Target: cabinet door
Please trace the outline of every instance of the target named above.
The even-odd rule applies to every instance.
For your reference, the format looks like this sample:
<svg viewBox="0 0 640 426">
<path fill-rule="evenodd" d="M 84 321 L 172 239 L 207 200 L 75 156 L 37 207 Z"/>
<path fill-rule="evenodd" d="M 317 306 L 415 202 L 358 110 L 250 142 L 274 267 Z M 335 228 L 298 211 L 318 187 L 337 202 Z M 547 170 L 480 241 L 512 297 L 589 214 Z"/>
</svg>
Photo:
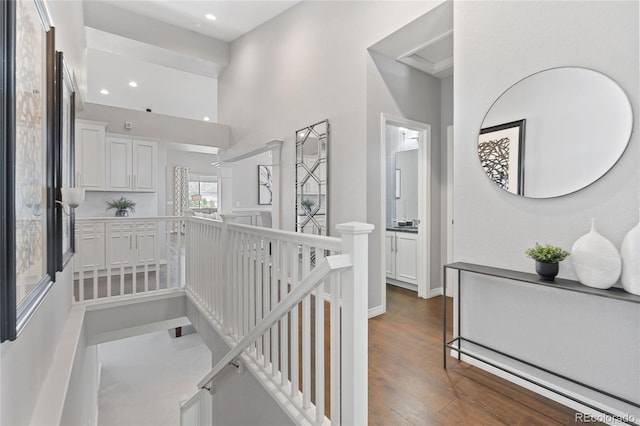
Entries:
<svg viewBox="0 0 640 426">
<path fill-rule="evenodd" d="M 106 167 L 107 171 L 106 176 L 106 189 L 114 191 L 130 191 L 132 187 L 132 141 L 129 139 L 125 139 L 111 136 L 106 138 L 106 158 L 107 156 Z"/>
<path fill-rule="evenodd" d="M 388 232 L 387 230 L 385 237 L 385 269 L 386 277 L 389 278 L 395 279 L 396 272 L 395 269 L 396 258 L 395 247 L 395 232 Z"/>
<path fill-rule="evenodd" d="M 133 140 L 132 144 L 133 148 L 133 190 L 145 192 L 147 191 L 152 192 L 156 190 L 156 142 Z"/>
<path fill-rule="evenodd" d="M 105 238 L 103 233 L 93 234 L 88 233 L 81 236 L 76 233 L 76 250 L 77 254 L 74 258 L 74 271 L 79 272 L 80 270 L 89 271 L 105 269 Z"/>
<path fill-rule="evenodd" d="M 109 267 L 112 268 L 132 266 L 134 248 L 133 233 L 123 233 L 115 232 L 109 234 L 107 245 Z"/>
<path fill-rule="evenodd" d="M 418 250 L 418 235 L 405 232 L 396 232 L 396 279 L 402 281 L 414 284 L 418 284 L 418 279 L 417 275 L 418 267 L 418 258 L 417 254 Z"/>
<path fill-rule="evenodd" d="M 155 262 L 158 256 L 158 248 L 157 233 L 148 232 L 146 233 L 140 233 L 136 235 L 136 239 L 135 243 L 136 249 L 136 257 L 137 255 L 136 263 L 141 264 L 147 263 L 151 263 Z"/>
<path fill-rule="evenodd" d="M 105 126 L 77 121 L 76 123 L 75 146 L 75 167 L 77 183 L 87 190 L 103 190 L 105 187 Z"/>
</svg>

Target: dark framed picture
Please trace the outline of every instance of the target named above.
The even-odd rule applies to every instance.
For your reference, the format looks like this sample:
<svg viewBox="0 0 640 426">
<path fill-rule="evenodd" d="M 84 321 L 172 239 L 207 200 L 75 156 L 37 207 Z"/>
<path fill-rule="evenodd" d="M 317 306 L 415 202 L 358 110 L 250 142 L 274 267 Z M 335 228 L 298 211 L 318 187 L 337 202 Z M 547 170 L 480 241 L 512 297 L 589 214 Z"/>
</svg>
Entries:
<svg viewBox="0 0 640 426">
<path fill-rule="evenodd" d="M 272 178 L 272 165 L 258 165 L 258 205 L 272 205 L 272 187 L 273 183 Z"/>
<path fill-rule="evenodd" d="M 75 91 L 72 76 L 64 60 L 63 52 L 56 52 L 56 130 L 57 134 L 55 152 L 55 186 L 56 200 L 62 200 L 62 188 L 75 187 L 74 150 Z M 65 210 L 61 204 L 56 203 L 55 207 L 56 237 L 56 271 L 62 271 L 72 257 L 75 250 L 75 213 L 74 209 Z"/>
<path fill-rule="evenodd" d="M 3 219 L 0 228 L 4 243 L 0 250 L 0 322 L 0 340 L 14 340 L 51 286 L 55 275 L 54 199 L 55 93 L 55 36 L 45 5 L 41 0 L 17 0 L 0 5 L 0 23 L 2 34 L 2 54 L 5 66 L 2 73 L 2 145 L 0 166 L 3 177 L 0 198 Z"/>
<path fill-rule="evenodd" d="M 489 178 L 502 188 L 512 193 L 524 195 L 524 167 L 525 129 L 526 119 L 506 123 L 481 129 L 478 141 L 478 153 L 482 167 Z"/>
</svg>

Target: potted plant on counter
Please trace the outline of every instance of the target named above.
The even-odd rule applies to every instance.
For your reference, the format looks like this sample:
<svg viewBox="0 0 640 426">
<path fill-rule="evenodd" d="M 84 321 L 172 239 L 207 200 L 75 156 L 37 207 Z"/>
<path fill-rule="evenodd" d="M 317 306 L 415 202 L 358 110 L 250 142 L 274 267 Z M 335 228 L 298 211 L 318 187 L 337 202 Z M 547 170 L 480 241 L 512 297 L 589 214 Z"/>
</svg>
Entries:
<svg viewBox="0 0 640 426">
<path fill-rule="evenodd" d="M 559 270 L 559 262 L 565 259 L 570 253 L 560 247 L 552 246 L 548 244 L 544 245 L 545 246 L 536 243 L 535 247 L 526 250 L 526 255 L 536 261 L 536 271 L 543 280 L 553 281 Z"/>
<path fill-rule="evenodd" d="M 107 209 L 116 209 L 115 217 L 125 217 L 129 216 L 129 210 L 134 214 L 136 203 L 131 200 L 122 197 L 117 200 L 107 201 Z"/>
</svg>

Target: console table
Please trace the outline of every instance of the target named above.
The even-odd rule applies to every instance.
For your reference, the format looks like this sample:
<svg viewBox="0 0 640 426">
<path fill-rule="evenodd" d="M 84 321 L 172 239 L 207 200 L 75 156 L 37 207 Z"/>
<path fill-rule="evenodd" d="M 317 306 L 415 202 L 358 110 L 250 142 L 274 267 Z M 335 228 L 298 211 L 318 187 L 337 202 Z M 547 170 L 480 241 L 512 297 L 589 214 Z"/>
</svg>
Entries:
<svg viewBox="0 0 640 426">
<path fill-rule="evenodd" d="M 463 343 L 476 347 L 522 364 L 572 383 L 634 407 L 640 408 L 640 403 L 622 397 L 590 385 L 534 363 L 463 336 L 461 332 L 462 317 L 461 300 L 461 273 L 465 272 L 530 284 L 534 286 L 550 287 L 561 291 L 576 292 L 595 297 L 600 297 L 635 304 L 640 304 L 640 297 L 630 294 L 619 288 L 613 288 L 606 290 L 597 289 L 585 286 L 576 281 L 557 278 L 553 281 L 540 280 L 539 275 L 461 262 L 444 265 L 444 284 L 443 295 L 447 290 L 447 269 L 457 270 L 457 328 L 452 339 L 447 338 L 446 324 L 447 316 L 446 297 L 443 297 L 443 368 L 447 369 L 447 352 L 451 350 L 456 352 L 459 361 L 464 356 L 474 359 L 494 368 L 587 407 L 615 418 L 619 416 L 593 404 L 578 398 L 536 379 L 520 373 L 513 368 L 502 365 L 487 357 L 476 354 L 463 347 Z M 631 416 L 630 424 L 639 425 L 633 421 L 640 420 Z"/>
</svg>

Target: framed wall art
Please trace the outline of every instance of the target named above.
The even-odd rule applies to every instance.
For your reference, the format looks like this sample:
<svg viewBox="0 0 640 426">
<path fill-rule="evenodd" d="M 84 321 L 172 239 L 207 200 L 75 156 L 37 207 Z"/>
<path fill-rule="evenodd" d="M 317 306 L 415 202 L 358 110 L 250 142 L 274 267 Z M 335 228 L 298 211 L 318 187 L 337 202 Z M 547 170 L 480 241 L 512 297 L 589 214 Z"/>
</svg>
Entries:
<svg viewBox="0 0 640 426">
<path fill-rule="evenodd" d="M 512 193 L 522 195 L 524 191 L 524 156 L 525 126 L 526 120 L 524 119 L 481 129 L 478 140 L 478 153 L 482 167 L 488 177 L 500 187 Z"/>
<path fill-rule="evenodd" d="M 273 197 L 272 188 L 273 183 L 272 180 L 272 165 L 258 165 L 258 205 L 272 205 L 272 195 Z"/>
</svg>

